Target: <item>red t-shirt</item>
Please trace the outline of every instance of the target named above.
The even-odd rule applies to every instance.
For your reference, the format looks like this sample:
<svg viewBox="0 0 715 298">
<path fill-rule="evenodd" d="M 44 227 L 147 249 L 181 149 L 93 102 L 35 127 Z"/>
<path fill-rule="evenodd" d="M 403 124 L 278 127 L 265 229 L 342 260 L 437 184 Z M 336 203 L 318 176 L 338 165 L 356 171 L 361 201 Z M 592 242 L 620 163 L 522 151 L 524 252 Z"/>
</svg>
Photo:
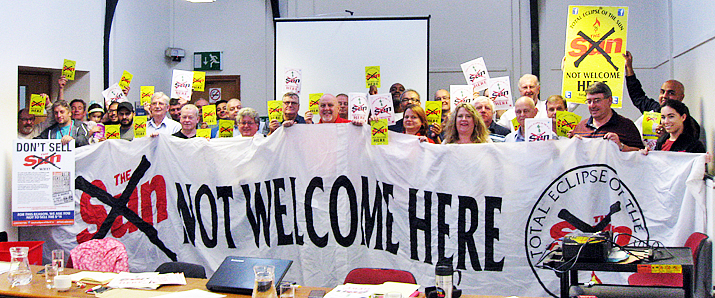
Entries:
<svg viewBox="0 0 715 298">
<path fill-rule="evenodd" d="M 665 141 L 665 142 L 661 147 L 661 151 L 670 151 L 671 148 L 674 142 L 669 139 Z"/>
</svg>

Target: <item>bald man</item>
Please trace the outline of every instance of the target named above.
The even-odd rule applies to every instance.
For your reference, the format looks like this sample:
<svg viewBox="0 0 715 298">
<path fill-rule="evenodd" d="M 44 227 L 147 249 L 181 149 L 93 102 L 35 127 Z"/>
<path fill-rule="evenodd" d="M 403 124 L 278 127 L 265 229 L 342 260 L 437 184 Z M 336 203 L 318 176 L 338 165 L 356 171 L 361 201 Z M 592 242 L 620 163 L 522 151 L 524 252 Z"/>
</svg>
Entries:
<svg viewBox="0 0 715 298">
<path fill-rule="evenodd" d="M 516 101 L 514 105 L 514 109 L 518 123 L 519 123 L 519 129 L 508 134 L 505 138 L 504 142 L 525 142 L 524 131 L 524 127 L 525 119 L 530 118 L 535 118 L 538 112 L 539 111 L 531 97 L 527 96 L 522 96 Z"/>
<path fill-rule="evenodd" d="M 319 98 L 319 111 L 320 119 L 319 123 L 350 123 L 350 121 L 346 119 L 340 118 L 339 113 L 340 107 L 337 99 L 334 95 L 330 94 L 325 94 Z M 308 122 L 308 117 L 306 117 L 306 122 Z M 312 119 L 310 119 L 310 123 L 312 123 Z"/>
<path fill-rule="evenodd" d="M 640 82 L 636 77 L 632 64 L 633 58 L 632 53 L 628 51 L 624 55 L 625 63 L 626 82 L 628 93 L 635 107 L 639 109 L 641 113 L 648 111 L 660 112 L 660 105 L 668 99 L 674 99 L 682 102 L 684 99 L 684 85 L 680 82 L 676 80 L 669 80 L 663 83 L 660 89 L 658 101 L 647 97 Z M 692 117 L 695 127 L 695 138 L 699 138 L 701 131 L 700 126 Z M 642 129 L 640 124 L 643 119 L 638 119 L 636 124 L 639 129 Z"/>
<path fill-rule="evenodd" d="M 525 74 L 518 80 L 518 88 L 522 97 L 527 97 L 531 98 L 535 106 L 539 111 L 537 117 L 542 118 L 547 118 L 545 101 L 539 101 L 540 87 L 540 83 L 537 76 L 530 74 Z M 515 108 L 510 108 L 499 117 L 498 124 L 508 128 L 513 131 L 512 120 L 516 117 Z"/>
</svg>

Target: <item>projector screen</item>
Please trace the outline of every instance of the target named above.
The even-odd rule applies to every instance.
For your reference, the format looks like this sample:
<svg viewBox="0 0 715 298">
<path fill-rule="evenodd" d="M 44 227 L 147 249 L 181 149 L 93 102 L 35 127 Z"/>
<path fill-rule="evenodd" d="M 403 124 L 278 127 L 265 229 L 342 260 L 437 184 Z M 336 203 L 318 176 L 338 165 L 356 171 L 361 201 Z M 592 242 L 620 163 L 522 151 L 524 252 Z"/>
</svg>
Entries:
<svg viewBox="0 0 715 298">
<path fill-rule="evenodd" d="M 325 19 L 314 18 L 304 19 L 275 19 L 275 98 L 280 101 L 286 90 L 286 69 L 300 69 L 300 116 L 308 110 L 309 93 L 329 93 L 334 94 L 356 92 L 367 93 L 365 68 L 369 66 L 380 66 L 380 85 L 377 93 L 388 93 L 391 85 L 398 82 L 404 85 L 406 89 L 415 89 L 420 95 L 423 103 L 429 97 L 426 93 L 428 89 L 428 52 L 429 16 L 419 17 L 351 18 Z M 315 115 L 314 122 L 320 119 Z"/>
</svg>

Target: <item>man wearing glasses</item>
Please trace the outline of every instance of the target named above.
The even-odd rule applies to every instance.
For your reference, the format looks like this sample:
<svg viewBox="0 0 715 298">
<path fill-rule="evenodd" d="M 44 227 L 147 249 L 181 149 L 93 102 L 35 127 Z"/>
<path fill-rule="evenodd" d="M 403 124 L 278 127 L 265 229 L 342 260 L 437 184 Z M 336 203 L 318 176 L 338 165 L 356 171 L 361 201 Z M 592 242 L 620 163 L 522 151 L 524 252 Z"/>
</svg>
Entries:
<svg viewBox="0 0 715 298">
<path fill-rule="evenodd" d="M 236 119 L 238 124 L 238 129 L 242 137 L 252 137 L 256 136 L 263 137 L 263 134 L 256 134 L 259 128 L 260 120 L 258 112 L 251 108 L 243 108 L 238 111 Z"/>
<path fill-rule="evenodd" d="M 404 111 L 406 106 L 410 104 L 414 104 L 419 105 L 421 104 L 420 99 L 420 95 L 415 90 L 411 89 L 407 89 L 402 93 L 400 97 L 400 101 L 399 110 Z M 401 133 L 404 131 L 403 120 L 399 119 L 394 125 L 388 126 L 389 130 Z"/>
<path fill-rule="evenodd" d="M 151 99 L 150 106 L 151 120 L 147 122 L 147 134 L 151 136 L 155 136 L 160 133 L 173 134 L 181 129 L 181 124 L 175 121 L 170 118 L 166 117 L 168 111 L 169 101 L 169 97 L 162 92 L 156 92 Z"/>
<path fill-rule="evenodd" d="M 612 101 L 612 93 L 608 85 L 602 82 L 595 82 L 586 89 L 586 102 L 591 116 L 587 119 L 582 120 L 573 131 L 573 136 L 580 138 L 602 138 L 611 140 L 616 143 L 621 151 L 633 151 L 644 148 L 638 129 L 632 121 L 616 113 L 611 107 Z"/>
<path fill-rule="evenodd" d="M 282 126 L 289 127 L 296 123 L 306 124 L 304 117 L 299 115 L 298 113 L 300 106 L 299 95 L 292 92 L 285 93 L 282 98 L 283 108 L 283 119 Z M 275 119 L 270 121 L 269 126 L 270 134 L 274 132 L 274 131 L 282 124 Z"/>
</svg>

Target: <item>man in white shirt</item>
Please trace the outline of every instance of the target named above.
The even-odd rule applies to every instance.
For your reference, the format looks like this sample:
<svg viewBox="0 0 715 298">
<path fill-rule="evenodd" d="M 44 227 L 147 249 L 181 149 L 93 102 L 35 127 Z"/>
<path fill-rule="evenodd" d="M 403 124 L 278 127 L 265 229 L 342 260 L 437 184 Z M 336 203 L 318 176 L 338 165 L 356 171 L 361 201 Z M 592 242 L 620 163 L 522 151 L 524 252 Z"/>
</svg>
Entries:
<svg viewBox="0 0 715 298">
<path fill-rule="evenodd" d="M 546 118 L 547 116 L 546 112 L 547 110 L 545 101 L 540 101 L 538 97 L 540 92 L 540 84 L 537 76 L 530 74 L 525 74 L 519 79 L 518 86 L 521 96 L 525 96 L 531 98 L 539 112 L 536 116 L 536 118 Z M 515 108 L 510 108 L 501 115 L 497 124 L 509 128 L 514 132 L 514 126 L 511 121 L 516 117 Z"/>
<path fill-rule="evenodd" d="M 157 92 L 151 97 L 150 108 L 151 119 L 147 123 L 147 134 L 154 135 L 161 133 L 169 134 L 173 134 L 181 129 L 181 124 L 167 117 L 167 115 L 169 104 L 169 97 L 162 92 Z"/>
</svg>

